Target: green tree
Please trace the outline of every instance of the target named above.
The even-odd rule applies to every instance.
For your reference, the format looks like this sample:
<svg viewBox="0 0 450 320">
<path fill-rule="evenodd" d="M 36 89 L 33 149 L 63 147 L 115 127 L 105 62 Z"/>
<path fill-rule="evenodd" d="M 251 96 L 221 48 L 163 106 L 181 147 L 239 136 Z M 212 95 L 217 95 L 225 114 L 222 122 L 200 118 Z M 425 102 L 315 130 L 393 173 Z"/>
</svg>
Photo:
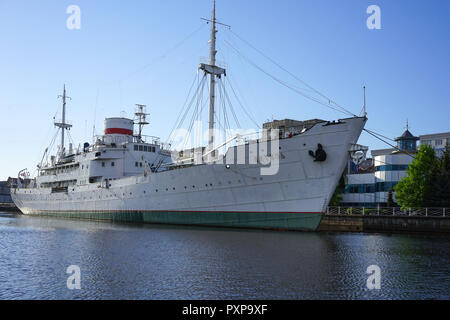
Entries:
<svg viewBox="0 0 450 320">
<path fill-rule="evenodd" d="M 450 207 L 450 149 L 448 146 L 445 151 L 441 157 L 437 159 L 436 163 L 432 171 L 431 183 L 426 189 L 424 197 L 424 206 L 431 207 Z"/>
<path fill-rule="evenodd" d="M 330 201 L 329 206 L 334 207 L 340 206 L 340 204 L 342 201 L 343 197 L 342 196 L 342 192 L 338 189 L 340 188 L 336 188 L 336 189 Z"/>
<path fill-rule="evenodd" d="M 430 194 L 433 178 L 436 174 L 435 170 L 438 165 L 438 161 L 435 155 L 435 153 L 431 146 L 427 145 L 422 145 L 417 153 L 415 158 L 407 170 L 407 176 L 400 181 L 395 187 L 396 197 L 398 204 L 404 209 L 421 207 L 425 205 L 426 196 Z"/>
<path fill-rule="evenodd" d="M 340 206 L 343 198 L 342 195 L 344 191 L 345 187 L 345 171 L 344 173 L 341 177 L 333 195 L 329 203 L 329 206 L 335 207 Z"/>
</svg>

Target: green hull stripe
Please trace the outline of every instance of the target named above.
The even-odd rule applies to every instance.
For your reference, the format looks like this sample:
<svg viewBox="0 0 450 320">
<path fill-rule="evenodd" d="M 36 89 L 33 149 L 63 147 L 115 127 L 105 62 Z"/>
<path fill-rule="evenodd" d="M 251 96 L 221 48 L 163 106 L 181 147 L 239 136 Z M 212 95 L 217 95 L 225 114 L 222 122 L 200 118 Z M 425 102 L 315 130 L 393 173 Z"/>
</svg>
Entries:
<svg viewBox="0 0 450 320">
<path fill-rule="evenodd" d="M 316 213 L 279 213 L 257 212 L 190 212 L 168 211 L 115 211 L 105 212 L 98 211 L 94 212 L 43 212 L 35 213 L 32 215 L 77 219 L 102 221 L 123 222 L 174 225 L 185 225 L 206 226 L 221 227 L 244 228 L 267 229 L 314 231 L 318 228 L 322 218 L 322 214 Z"/>
</svg>

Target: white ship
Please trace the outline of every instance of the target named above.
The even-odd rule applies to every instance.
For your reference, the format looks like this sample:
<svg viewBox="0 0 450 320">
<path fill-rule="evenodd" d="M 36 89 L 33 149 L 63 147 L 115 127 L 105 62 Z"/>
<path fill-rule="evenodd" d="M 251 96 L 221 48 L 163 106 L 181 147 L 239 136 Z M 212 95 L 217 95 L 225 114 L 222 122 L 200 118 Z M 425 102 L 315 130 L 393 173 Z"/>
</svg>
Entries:
<svg viewBox="0 0 450 320">
<path fill-rule="evenodd" d="M 318 122 L 307 130 L 279 139 L 275 129 L 258 139 L 232 146 L 221 155 L 214 139 L 215 85 L 218 78 L 226 76 L 225 69 L 216 66 L 216 23 L 215 3 L 211 21 L 210 64 L 200 64 L 200 70 L 210 79 L 209 124 L 210 133 L 207 147 L 200 149 L 200 153 L 174 159 L 171 152 L 156 138 L 145 139 L 141 131 L 147 123 L 144 105 L 138 106 L 137 121 L 125 118 L 109 118 L 105 120 L 104 134 L 92 146 L 86 145 L 76 150 L 70 145 L 66 151 L 64 134 L 71 126 L 65 120 L 66 92 L 64 87 L 62 121 L 54 124 L 61 130 L 61 143 L 58 154 L 47 163 L 41 163 L 38 167 L 38 174 L 35 178 L 11 191 L 13 201 L 23 214 L 83 219 L 166 224 L 296 230 L 316 230 L 346 166 L 351 148 L 355 145 L 367 121 L 366 117 L 353 117 L 331 122 Z"/>
</svg>

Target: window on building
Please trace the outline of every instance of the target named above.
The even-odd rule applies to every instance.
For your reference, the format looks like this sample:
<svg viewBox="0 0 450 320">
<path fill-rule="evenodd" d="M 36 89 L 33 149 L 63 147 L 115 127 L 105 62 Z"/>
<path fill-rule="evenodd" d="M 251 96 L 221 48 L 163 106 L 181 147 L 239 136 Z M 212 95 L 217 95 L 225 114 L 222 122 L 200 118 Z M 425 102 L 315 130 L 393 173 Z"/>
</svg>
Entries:
<svg viewBox="0 0 450 320">
<path fill-rule="evenodd" d="M 111 166 L 114 167 L 115 166 L 115 162 L 111 162 Z"/>
<path fill-rule="evenodd" d="M 376 192 L 389 192 L 389 191 L 394 189 L 394 187 L 399 183 L 397 182 L 392 181 L 388 182 L 380 182 L 376 183 Z"/>
<path fill-rule="evenodd" d="M 139 150 L 138 145 L 134 145 L 134 151 L 138 151 Z"/>
<path fill-rule="evenodd" d="M 105 162 L 102 162 L 102 167 L 105 167 Z"/>
<path fill-rule="evenodd" d="M 375 184 L 356 184 L 352 185 L 346 185 L 344 193 L 349 194 L 355 193 L 359 194 L 364 193 L 374 193 L 375 191 Z"/>
<path fill-rule="evenodd" d="M 407 140 L 401 140 L 403 141 L 399 141 L 399 148 L 402 150 L 416 150 L 416 143 L 415 141 Z"/>
<path fill-rule="evenodd" d="M 381 165 L 383 166 L 378 166 L 376 167 L 376 171 L 405 171 L 408 169 L 408 165 Z"/>
<path fill-rule="evenodd" d="M 438 139 L 436 140 L 435 141 L 435 145 L 437 146 L 441 146 L 443 143 L 442 139 Z"/>
<path fill-rule="evenodd" d="M 145 146 L 140 145 L 139 147 L 139 151 L 143 151 L 144 147 Z"/>
<path fill-rule="evenodd" d="M 142 147 L 145 149 L 142 151 L 147 152 L 148 151 L 148 147 L 146 146 Z"/>
</svg>

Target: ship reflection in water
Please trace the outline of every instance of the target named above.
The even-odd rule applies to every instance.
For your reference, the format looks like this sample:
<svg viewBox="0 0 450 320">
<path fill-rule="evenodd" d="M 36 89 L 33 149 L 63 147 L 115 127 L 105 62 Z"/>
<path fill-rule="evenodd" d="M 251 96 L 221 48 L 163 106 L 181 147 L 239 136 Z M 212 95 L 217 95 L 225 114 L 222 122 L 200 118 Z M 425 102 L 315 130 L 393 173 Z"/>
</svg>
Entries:
<svg viewBox="0 0 450 320">
<path fill-rule="evenodd" d="M 159 226 L 114 224 L 19 216 L 5 213 L 0 215 L 0 299 L 449 299 L 450 276 L 448 272 L 450 261 L 450 238 L 398 235 L 341 234 L 269 232 L 217 229 L 185 228 Z M 67 290 L 67 268 L 71 265 L 79 265 L 81 272 L 81 290 Z M 377 264 L 381 269 L 381 290 L 368 290 L 366 268 Z"/>
</svg>

